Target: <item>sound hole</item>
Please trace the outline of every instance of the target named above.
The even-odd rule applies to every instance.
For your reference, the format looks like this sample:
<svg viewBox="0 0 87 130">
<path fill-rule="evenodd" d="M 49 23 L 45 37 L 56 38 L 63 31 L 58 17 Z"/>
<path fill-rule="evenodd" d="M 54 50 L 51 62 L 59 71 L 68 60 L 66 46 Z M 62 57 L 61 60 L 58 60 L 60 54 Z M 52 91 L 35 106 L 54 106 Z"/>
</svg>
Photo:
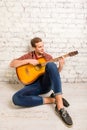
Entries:
<svg viewBox="0 0 87 130">
<path fill-rule="evenodd" d="M 39 64 L 35 66 L 36 71 L 37 70 L 40 70 L 42 68 L 41 64 Z"/>
</svg>

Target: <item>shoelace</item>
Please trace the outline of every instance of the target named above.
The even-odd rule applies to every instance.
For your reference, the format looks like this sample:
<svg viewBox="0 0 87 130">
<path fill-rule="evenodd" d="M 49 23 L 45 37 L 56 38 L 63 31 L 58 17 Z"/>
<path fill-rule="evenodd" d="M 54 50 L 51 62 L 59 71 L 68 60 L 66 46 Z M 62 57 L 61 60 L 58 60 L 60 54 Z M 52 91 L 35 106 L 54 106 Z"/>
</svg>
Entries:
<svg viewBox="0 0 87 130">
<path fill-rule="evenodd" d="M 68 115 L 67 111 L 63 109 L 62 112 L 62 116 L 65 117 L 67 116 L 65 115 Z"/>
</svg>

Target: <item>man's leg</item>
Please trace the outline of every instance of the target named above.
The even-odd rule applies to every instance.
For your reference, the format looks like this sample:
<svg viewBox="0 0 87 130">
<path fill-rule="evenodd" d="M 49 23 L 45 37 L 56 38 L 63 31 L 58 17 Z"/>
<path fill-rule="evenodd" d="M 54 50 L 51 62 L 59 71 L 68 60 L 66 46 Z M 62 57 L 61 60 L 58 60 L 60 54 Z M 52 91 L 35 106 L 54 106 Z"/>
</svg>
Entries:
<svg viewBox="0 0 87 130">
<path fill-rule="evenodd" d="M 41 89 L 40 84 L 38 79 L 37 81 L 32 84 L 24 86 L 24 88 L 15 93 L 12 98 L 14 104 L 17 105 L 21 106 L 30 107 L 41 105 L 43 104 L 43 98 L 39 96 L 37 96 L 41 93 Z"/>
<path fill-rule="evenodd" d="M 45 85 L 48 81 L 48 84 L 50 82 L 52 86 L 52 88 L 55 94 L 56 105 L 55 109 L 58 114 L 60 114 L 60 116 L 64 122 L 68 125 L 72 125 L 72 123 L 73 125 L 72 120 L 67 111 L 65 111 L 63 104 L 62 95 L 62 91 L 61 80 L 60 75 L 58 71 L 58 69 L 55 63 L 51 62 L 53 63 L 49 62 L 46 66 L 46 70 L 44 78 L 44 80 L 42 80 L 46 83 L 42 83 Z M 47 79 L 46 81 L 47 76 L 48 78 L 49 76 L 50 80 Z M 45 88 L 47 87 L 46 85 Z"/>
<path fill-rule="evenodd" d="M 12 98 L 13 103 L 16 105 L 27 107 L 31 107 L 41 105 L 50 103 L 54 103 L 55 101 L 56 100 L 52 98 L 48 98 L 47 96 L 47 102 L 44 102 L 44 101 L 43 97 L 39 96 L 40 95 L 44 93 L 46 93 L 51 90 L 47 89 L 44 91 L 43 90 L 40 83 L 40 77 L 38 80 L 31 84 L 27 85 L 22 89 L 15 93 Z"/>
</svg>

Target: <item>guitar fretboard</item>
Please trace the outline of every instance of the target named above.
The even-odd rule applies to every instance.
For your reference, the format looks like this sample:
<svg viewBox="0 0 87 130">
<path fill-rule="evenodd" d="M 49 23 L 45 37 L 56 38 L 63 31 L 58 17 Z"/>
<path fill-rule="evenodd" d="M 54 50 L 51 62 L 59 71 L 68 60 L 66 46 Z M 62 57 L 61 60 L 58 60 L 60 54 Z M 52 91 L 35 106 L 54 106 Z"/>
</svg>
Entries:
<svg viewBox="0 0 87 130">
<path fill-rule="evenodd" d="M 44 63 L 40 63 L 42 64 L 39 66 L 44 66 L 49 62 L 58 62 L 60 58 L 64 57 L 65 58 L 69 57 L 70 55 L 70 57 L 78 54 L 78 51 L 71 51 L 73 52 L 69 52 L 69 53 L 56 58 L 52 59 L 51 60 Z"/>
</svg>

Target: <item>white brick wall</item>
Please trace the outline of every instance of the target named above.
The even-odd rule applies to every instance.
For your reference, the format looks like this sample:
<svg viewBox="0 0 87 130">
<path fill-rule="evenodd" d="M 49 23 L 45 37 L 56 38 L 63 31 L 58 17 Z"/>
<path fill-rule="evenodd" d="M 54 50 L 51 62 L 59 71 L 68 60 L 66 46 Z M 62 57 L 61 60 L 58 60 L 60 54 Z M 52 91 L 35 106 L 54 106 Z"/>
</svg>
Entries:
<svg viewBox="0 0 87 130">
<path fill-rule="evenodd" d="M 17 81 L 17 79 L 16 74 L 14 69 L 9 68 L 9 64 L 12 59 L 20 56 L 24 54 L 30 50 L 30 39 L 36 36 L 38 36 L 42 38 L 45 44 L 46 51 L 51 54 L 55 57 L 65 54 L 71 51 L 78 50 L 79 54 L 76 56 L 71 58 L 67 58 L 66 61 L 63 71 L 61 73 L 61 77 L 63 82 L 87 82 L 87 0 L 0 0 L 0 81 L 8 82 L 13 82 Z"/>
</svg>

